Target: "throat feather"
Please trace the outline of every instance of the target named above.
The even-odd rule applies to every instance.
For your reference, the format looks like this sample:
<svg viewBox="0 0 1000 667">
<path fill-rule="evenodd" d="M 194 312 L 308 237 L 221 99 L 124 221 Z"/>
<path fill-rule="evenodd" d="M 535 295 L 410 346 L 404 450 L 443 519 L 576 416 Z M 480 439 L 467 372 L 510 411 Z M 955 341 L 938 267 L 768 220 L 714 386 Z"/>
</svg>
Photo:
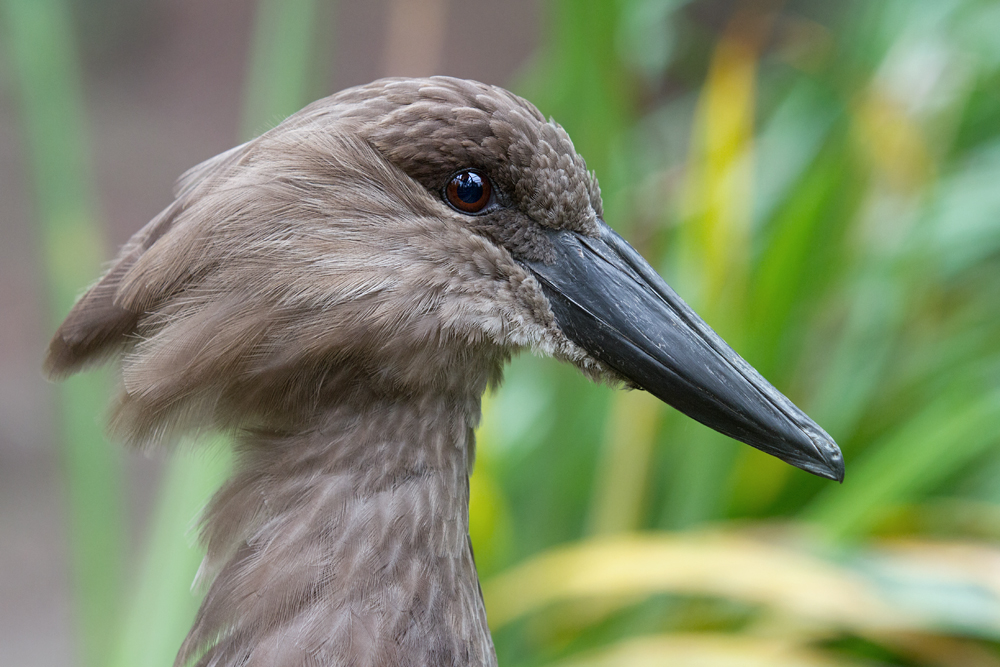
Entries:
<svg viewBox="0 0 1000 667">
<path fill-rule="evenodd" d="M 452 398 L 427 397 L 409 402 L 370 402 L 360 411 L 343 406 L 331 410 L 313 431 L 291 435 L 246 434 L 239 443 L 242 466 L 211 503 L 205 522 L 208 570 L 217 572 L 195 623 L 179 655 L 177 664 L 220 665 L 310 664 L 325 665 L 496 665 L 468 537 L 468 473 L 473 453 L 472 427 L 478 419 L 479 397 L 458 403 Z"/>
</svg>

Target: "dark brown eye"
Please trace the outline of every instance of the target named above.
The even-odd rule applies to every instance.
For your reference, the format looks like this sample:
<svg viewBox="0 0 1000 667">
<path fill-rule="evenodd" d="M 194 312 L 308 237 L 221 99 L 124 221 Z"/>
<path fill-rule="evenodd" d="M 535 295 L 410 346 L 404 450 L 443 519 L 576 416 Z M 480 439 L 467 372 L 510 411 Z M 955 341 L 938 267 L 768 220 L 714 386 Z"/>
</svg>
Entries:
<svg viewBox="0 0 1000 667">
<path fill-rule="evenodd" d="M 465 213 L 477 213 L 481 211 L 490 203 L 492 196 L 492 189 L 489 179 L 479 171 L 469 169 L 456 173 L 450 180 L 445 188 L 445 197 L 449 204 L 458 210 Z"/>
</svg>

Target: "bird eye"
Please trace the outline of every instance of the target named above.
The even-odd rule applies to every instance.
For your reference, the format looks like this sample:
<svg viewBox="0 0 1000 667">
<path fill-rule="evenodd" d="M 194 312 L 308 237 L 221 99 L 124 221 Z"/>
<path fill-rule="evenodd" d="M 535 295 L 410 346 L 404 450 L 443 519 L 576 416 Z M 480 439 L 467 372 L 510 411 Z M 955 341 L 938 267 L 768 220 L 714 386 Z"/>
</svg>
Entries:
<svg viewBox="0 0 1000 667">
<path fill-rule="evenodd" d="M 473 214 L 481 211 L 492 201 L 492 187 L 488 177 L 478 171 L 469 169 L 461 171 L 452 176 L 445 188 L 445 197 L 449 204 L 460 212 Z"/>
</svg>

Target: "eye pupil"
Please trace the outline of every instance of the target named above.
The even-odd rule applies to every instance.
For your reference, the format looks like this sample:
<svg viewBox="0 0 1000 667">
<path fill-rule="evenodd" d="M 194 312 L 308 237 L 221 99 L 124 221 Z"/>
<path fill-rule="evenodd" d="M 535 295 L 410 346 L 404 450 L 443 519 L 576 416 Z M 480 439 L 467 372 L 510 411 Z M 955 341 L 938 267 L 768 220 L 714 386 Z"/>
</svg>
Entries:
<svg viewBox="0 0 1000 667">
<path fill-rule="evenodd" d="M 445 198 L 456 209 L 465 213 L 476 213 L 483 210 L 491 201 L 492 186 L 488 178 L 483 174 L 475 170 L 462 170 L 451 177 L 445 189 Z"/>
<path fill-rule="evenodd" d="M 457 197 L 467 204 L 474 204 L 482 198 L 484 188 L 482 180 L 477 174 L 470 172 L 466 172 L 456 177 L 458 182 L 457 187 Z"/>
</svg>

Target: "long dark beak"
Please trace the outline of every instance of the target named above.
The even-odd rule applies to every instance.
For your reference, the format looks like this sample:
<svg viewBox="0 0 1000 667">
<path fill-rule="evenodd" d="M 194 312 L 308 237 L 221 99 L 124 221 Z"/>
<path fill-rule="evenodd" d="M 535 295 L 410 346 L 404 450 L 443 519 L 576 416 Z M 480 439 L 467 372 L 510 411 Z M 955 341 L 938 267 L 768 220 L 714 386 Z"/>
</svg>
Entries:
<svg viewBox="0 0 1000 667">
<path fill-rule="evenodd" d="M 552 262 L 524 262 L 541 283 L 562 332 L 591 355 L 637 385 L 701 423 L 816 475 L 842 482 L 845 470 L 842 455 L 832 438 L 742 359 L 685 303 L 626 241 L 601 221 L 600 239 L 568 231 L 548 231 L 554 253 Z"/>
</svg>

